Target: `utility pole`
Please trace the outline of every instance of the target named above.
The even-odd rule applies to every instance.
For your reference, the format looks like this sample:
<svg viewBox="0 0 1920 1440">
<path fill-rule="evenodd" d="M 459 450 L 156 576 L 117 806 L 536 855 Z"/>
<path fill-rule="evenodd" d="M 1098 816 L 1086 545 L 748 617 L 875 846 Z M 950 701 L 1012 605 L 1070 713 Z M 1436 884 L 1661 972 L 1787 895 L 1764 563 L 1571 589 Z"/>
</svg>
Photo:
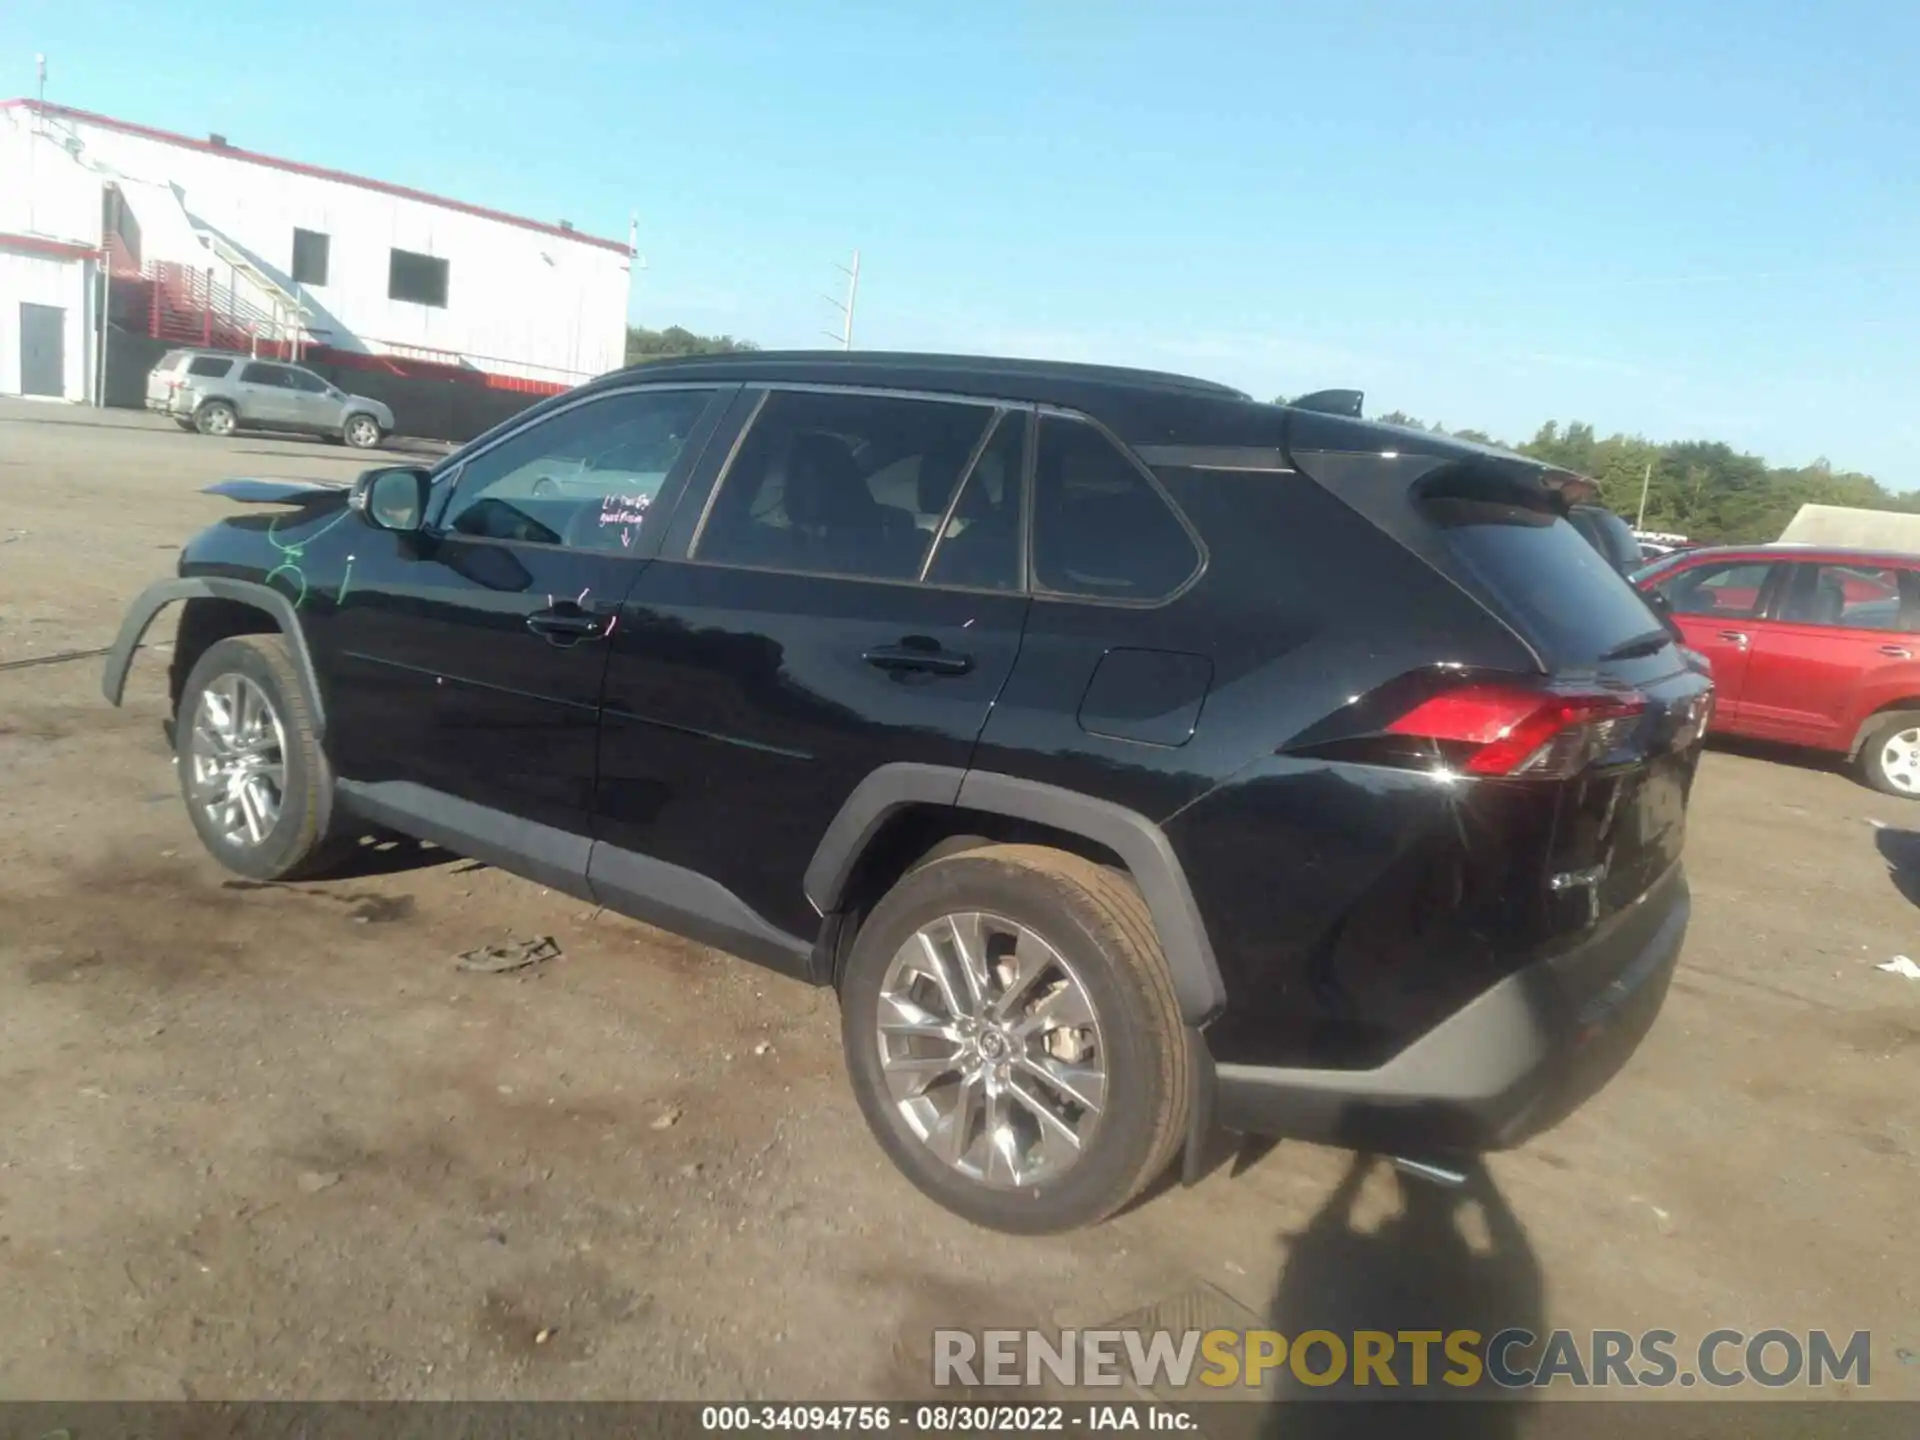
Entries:
<svg viewBox="0 0 1920 1440">
<path fill-rule="evenodd" d="M 37 104 L 44 106 L 47 74 L 47 61 L 45 53 L 36 54 L 37 78 Z"/>
<path fill-rule="evenodd" d="M 848 276 L 848 287 L 844 303 L 830 296 L 823 297 L 827 302 L 843 312 L 843 327 L 837 336 L 832 332 L 825 332 L 829 337 L 839 340 L 842 350 L 851 350 L 860 265 L 860 253 L 857 248 L 853 251 L 851 267 L 836 265 L 836 269 Z"/>
<path fill-rule="evenodd" d="M 1643 479 L 1643 487 L 1635 529 L 1643 531 L 1653 462 L 1649 461 L 1647 465 Z"/>
</svg>

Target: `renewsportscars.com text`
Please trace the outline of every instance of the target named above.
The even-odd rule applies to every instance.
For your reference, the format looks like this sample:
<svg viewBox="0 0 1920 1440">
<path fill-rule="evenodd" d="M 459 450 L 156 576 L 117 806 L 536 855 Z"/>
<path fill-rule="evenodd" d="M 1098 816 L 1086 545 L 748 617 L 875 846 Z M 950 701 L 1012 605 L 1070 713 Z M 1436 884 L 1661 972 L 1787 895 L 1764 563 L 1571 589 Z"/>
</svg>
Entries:
<svg viewBox="0 0 1920 1440">
<path fill-rule="evenodd" d="M 1864 1388 L 1871 1383 L 1871 1332 L 1857 1330 L 1839 1340 L 1825 1330 L 1715 1330 L 1686 1347 L 1674 1331 L 1555 1330 L 1542 1337 L 1519 1327 L 1484 1335 L 1476 1330 L 1304 1331 L 1291 1335 L 1273 1330 L 1147 1331 L 1130 1330 L 934 1332 L 934 1386 L 1133 1386 L 1159 1392 L 1197 1387 L 1261 1389 L 1288 1379 L 1306 1386 L 1543 1388 L 1551 1386 L 1628 1388 L 1823 1386 L 1844 1381 Z"/>
</svg>

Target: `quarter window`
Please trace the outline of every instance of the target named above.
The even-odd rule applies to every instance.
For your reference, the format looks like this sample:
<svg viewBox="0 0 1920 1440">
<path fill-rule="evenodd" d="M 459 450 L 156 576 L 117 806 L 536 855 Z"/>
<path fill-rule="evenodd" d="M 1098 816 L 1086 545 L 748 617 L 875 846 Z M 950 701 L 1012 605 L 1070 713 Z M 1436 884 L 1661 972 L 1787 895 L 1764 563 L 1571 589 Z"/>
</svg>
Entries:
<svg viewBox="0 0 1920 1440">
<path fill-rule="evenodd" d="M 1677 614 L 1710 616 L 1731 619 L 1752 618 L 1757 612 L 1771 566 L 1766 563 L 1731 561 L 1693 566 L 1659 582 L 1656 587 Z"/>
<path fill-rule="evenodd" d="M 443 308 L 448 302 L 449 262 L 444 259 L 393 248 L 390 253 L 389 298 Z"/>
<path fill-rule="evenodd" d="M 721 482 L 695 547 L 695 558 L 710 562 L 801 572 L 906 581 L 918 579 L 964 472 L 996 414 L 987 406 L 851 394 L 775 391 L 768 396 Z"/>
<path fill-rule="evenodd" d="M 1199 552 L 1187 529 L 1143 471 L 1093 425 L 1049 415 L 1041 420 L 1035 482 L 1033 557 L 1035 587 L 1063 595 L 1122 601 L 1152 601 L 1170 595 L 1189 580 L 1201 562 Z"/>
<path fill-rule="evenodd" d="M 712 398 L 710 391 L 660 391 L 602 397 L 537 422 L 474 458 L 461 469 L 440 528 L 467 536 L 618 552 L 631 549 L 653 517 L 652 506 Z"/>
<path fill-rule="evenodd" d="M 212 378 L 221 378 L 227 376 L 232 366 L 232 360 L 215 357 L 196 357 L 187 365 L 187 373 L 197 376 Z"/>
</svg>

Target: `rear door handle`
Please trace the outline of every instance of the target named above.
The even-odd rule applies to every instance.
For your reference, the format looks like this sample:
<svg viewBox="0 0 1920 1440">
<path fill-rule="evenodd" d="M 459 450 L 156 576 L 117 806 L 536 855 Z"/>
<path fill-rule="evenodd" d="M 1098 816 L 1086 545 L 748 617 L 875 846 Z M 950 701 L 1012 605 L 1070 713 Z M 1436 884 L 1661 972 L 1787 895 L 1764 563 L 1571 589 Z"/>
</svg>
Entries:
<svg viewBox="0 0 1920 1440">
<path fill-rule="evenodd" d="M 1746 633 L 1732 630 L 1723 630 L 1718 632 L 1719 638 L 1744 647 L 1749 641 L 1749 637 Z"/>
<path fill-rule="evenodd" d="M 1911 653 L 1909 649 L 1900 645 L 1887 644 L 1879 647 L 1879 651 L 1883 655 L 1899 659 L 1911 659 Z"/>
<path fill-rule="evenodd" d="M 530 614 L 526 620 L 527 629 L 557 643 L 572 643 L 582 640 L 600 638 L 608 631 L 608 618 L 584 611 L 573 606 L 557 607 Z"/>
<path fill-rule="evenodd" d="M 862 656 L 866 663 L 887 671 L 915 671 L 945 675 L 964 675 L 973 668 L 973 657 L 933 647 L 904 643 L 867 649 Z"/>
</svg>

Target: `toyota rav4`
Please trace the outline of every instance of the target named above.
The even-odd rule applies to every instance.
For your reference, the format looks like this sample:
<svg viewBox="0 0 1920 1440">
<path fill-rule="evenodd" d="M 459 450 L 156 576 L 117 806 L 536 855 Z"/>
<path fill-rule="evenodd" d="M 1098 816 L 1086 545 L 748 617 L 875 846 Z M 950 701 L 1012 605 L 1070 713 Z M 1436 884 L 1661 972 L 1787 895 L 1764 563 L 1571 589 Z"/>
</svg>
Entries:
<svg viewBox="0 0 1920 1440">
<path fill-rule="evenodd" d="M 434 467 L 371 470 L 350 488 L 253 480 L 213 488 L 269 508 L 212 525 L 132 607 L 105 667 L 111 701 L 154 614 L 181 601 L 169 680 L 178 777 L 193 825 L 220 863 L 254 879 L 316 877 L 376 828 L 418 836 L 838 992 L 850 1082 L 878 1143 L 921 1191 L 976 1223 L 1021 1232 L 1055 1231 L 1106 1217 L 1177 1162 L 1193 1177 L 1218 1132 L 1303 1138 L 1431 1161 L 1514 1144 L 1554 1123 L 1622 1066 L 1659 1009 L 1689 916 L 1680 850 L 1711 687 L 1636 592 L 1566 519 L 1576 478 L 1497 450 L 1370 425 L 1340 391 L 1276 407 L 1202 380 L 1105 368 L 934 356 L 759 354 L 650 363 L 539 403 Z"/>
</svg>

